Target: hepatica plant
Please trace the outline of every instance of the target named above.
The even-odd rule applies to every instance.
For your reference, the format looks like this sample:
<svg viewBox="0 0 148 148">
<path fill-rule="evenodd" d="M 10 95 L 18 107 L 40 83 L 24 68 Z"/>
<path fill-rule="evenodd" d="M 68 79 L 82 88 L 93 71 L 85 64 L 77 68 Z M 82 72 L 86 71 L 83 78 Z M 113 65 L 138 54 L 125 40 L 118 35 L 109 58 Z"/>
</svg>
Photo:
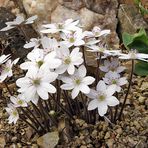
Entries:
<svg viewBox="0 0 148 148">
<path fill-rule="evenodd" d="M 13 79 L 13 70 L 19 59 L 12 61 L 11 59 L 11 55 L 0 55 L 0 83 L 3 83 L 9 92 L 9 99 L 7 107 L 5 109 L 9 115 L 8 122 L 16 124 L 17 120 L 22 120 L 30 126 L 40 135 L 44 134 L 49 131 L 50 131 L 52 126 L 57 126 L 60 115 L 65 115 L 71 122 L 77 118 L 85 120 L 88 124 L 94 124 L 100 120 L 104 120 L 104 118 L 112 124 L 119 120 L 123 119 L 122 117 L 126 102 L 131 86 L 135 60 L 141 60 L 147 63 L 148 59 L 148 54 L 137 53 L 136 49 L 132 49 L 128 54 L 123 53 L 119 50 L 111 50 L 107 47 L 106 38 L 110 34 L 110 30 L 103 30 L 96 26 L 90 31 L 86 31 L 81 28 L 78 20 L 69 19 L 63 22 L 43 25 L 40 31 L 42 37 L 32 38 L 26 41 L 24 48 L 32 48 L 32 51 L 27 55 L 26 60 L 19 65 L 19 66 L 24 72 L 23 78 L 20 74 L 15 82 L 17 87 L 15 92 L 10 89 L 8 84 L 11 76 Z M 1 31 L 6 31 L 17 27 L 22 30 L 22 25 L 27 25 L 32 23 L 38 17 L 34 16 L 26 20 L 22 16 L 18 15 L 15 20 L 7 23 L 5 28 L 1 29 Z M 93 61 L 96 65 L 94 73 L 89 71 L 88 70 L 89 62 L 88 64 L 87 53 L 94 55 Z M 132 68 L 126 71 L 131 73 L 128 79 L 124 76 L 126 67 L 122 66 L 121 61 L 126 60 L 131 61 Z M 127 89 L 126 94 L 123 94 L 124 89 Z M 27 35 L 24 31 L 27 40 L 28 39 Z M 93 73 L 93 75 L 89 75 L 89 73 Z M 121 99 L 123 100 L 121 104 Z"/>
</svg>

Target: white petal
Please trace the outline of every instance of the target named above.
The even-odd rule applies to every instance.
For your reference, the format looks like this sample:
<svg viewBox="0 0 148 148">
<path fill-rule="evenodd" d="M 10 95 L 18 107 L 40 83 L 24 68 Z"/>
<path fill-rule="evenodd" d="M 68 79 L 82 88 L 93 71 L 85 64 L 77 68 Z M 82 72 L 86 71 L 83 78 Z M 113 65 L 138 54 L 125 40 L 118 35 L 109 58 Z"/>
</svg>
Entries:
<svg viewBox="0 0 148 148">
<path fill-rule="evenodd" d="M 52 85 L 47 82 L 43 82 L 41 85 L 41 87 L 47 88 L 45 89 L 50 93 L 55 93 L 56 92 L 56 88 Z"/>
<path fill-rule="evenodd" d="M 26 70 L 24 69 L 29 69 L 31 67 L 36 65 L 32 62 L 28 61 L 29 62 L 25 62 L 20 65 L 20 68 Z"/>
<path fill-rule="evenodd" d="M 87 85 L 81 84 L 79 87 L 80 91 L 85 94 L 89 94 L 90 90 L 90 89 Z"/>
<path fill-rule="evenodd" d="M 92 77 L 90 76 L 86 76 L 88 77 L 83 78 L 83 83 L 85 83 L 87 85 L 93 84 L 92 83 L 96 80 Z"/>
<path fill-rule="evenodd" d="M 60 86 L 62 88 L 60 89 L 66 90 L 70 90 L 74 88 L 74 86 L 71 82 L 71 84 L 64 84 Z"/>
<path fill-rule="evenodd" d="M 94 100 L 91 100 L 88 105 L 88 110 L 93 110 L 97 108 L 98 106 L 98 102 L 95 98 Z"/>
<path fill-rule="evenodd" d="M 101 71 L 105 72 L 109 72 L 107 71 L 109 70 L 107 66 L 101 66 L 99 67 Z"/>
<path fill-rule="evenodd" d="M 96 87 L 97 91 L 103 91 L 103 93 L 106 89 L 106 85 L 104 81 L 100 80 L 97 85 Z"/>
<path fill-rule="evenodd" d="M 106 98 L 107 105 L 108 104 L 110 106 L 115 106 L 119 104 L 119 101 L 116 97 L 112 96 L 108 98 Z"/>
<path fill-rule="evenodd" d="M 38 95 L 43 99 L 46 100 L 48 99 L 48 93 L 46 89 L 42 87 L 38 87 L 37 90 Z"/>
<path fill-rule="evenodd" d="M 70 54 L 70 56 L 74 56 L 79 53 L 79 49 L 80 50 L 77 46 L 77 48 L 74 48 Z"/>
<path fill-rule="evenodd" d="M 62 63 L 63 62 L 59 59 L 51 59 L 50 63 L 49 61 L 48 63 L 49 64 L 47 64 L 50 69 L 53 69 L 59 67 Z"/>
<path fill-rule="evenodd" d="M 104 116 L 107 112 L 107 110 L 108 108 L 106 103 L 102 102 L 103 103 L 99 103 L 98 108 L 98 112 L 100 116 Z"/>
<path fill-rule="evenodd" d="M 39 17 L 36 15 L 31 17 L 30 17 L 26 20 L 25 24 L 30 24 L 34 22 L 34 20 L 35 20 Z"/>
<path fill-rule="evenodd" d="M 128 81 L 127 82 L 126 77 L 123 77 L 118 80 L 120 81 L 118 81 L 120 86 L 125 85 Z"/>
<path fill-rule="evenodd" d="M 86 69 L 84 65 L 81 65 L 78 69 L 79 76 L 83 78 L 84 77 L 86 76 Z"/>
<path fill-rule="evenodd" d="M 72 91 L 71 96 L 72 94 L 72 99 L 74 99 L 78 96 L 79 92 L 79 90 L 76 86 Z"/>
<path fill-rule="evenodd" d="M 87 97 L 93 99 L 97 98 L 98 93 L 97 92 L 96 90 L 90 89 L 90 90 L 89 94 L 86 94 Z"/>
<path fill-rule="evenodd" d="M 28 77 L 22 77 L 24 78 L 20 78 L 16 81 L 16 85 L 20 87 L 30 86 L 30 81 L 31 83 L 30 79 L 26 78 Z"/>
<path fill-rule="evenodd" d="M 107 97 L 109 97 L 113 95 L 115 93 L 116 89 L 116 85 L 112 85 L 108 86 L 108 88 L 106 89 L 106 93 Z"/>
<path fill-rule="evenodd" d="M 86 43 L 82 40 L 77 40 L 74 44 L 74 46 L 80 46 L 85 44 Z"/>
<path fill-rule="evenodd" d="M 71 64 L 69 65 L 67 70 L 68 74 L 73 75 L 75 70 L 75 68 L 73 64 Z"/>
<path fill-rule="evenodd" d="M 5 31 L 9 30 L 13 28 L 15 28 L 15 26 L 9 26 L 2 28 L 0 31 Z"/>
</svg>

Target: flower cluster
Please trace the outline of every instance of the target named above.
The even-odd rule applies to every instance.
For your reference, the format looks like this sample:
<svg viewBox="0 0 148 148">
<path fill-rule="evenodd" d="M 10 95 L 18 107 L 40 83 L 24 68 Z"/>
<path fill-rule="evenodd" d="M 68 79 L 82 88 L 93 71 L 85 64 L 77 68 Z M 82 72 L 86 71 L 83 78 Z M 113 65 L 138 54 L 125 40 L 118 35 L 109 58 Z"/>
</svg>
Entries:
<svg viewBox="0 0 148 148">
<path fill-rule="evenodd" d="M 83 112 L 87 112 L 87 118 L 92 113 L 89 111 L 97 109 L 100 116 L 104 116 L 108 113 L 108 106 L 112 107 L 120 104 L 116 94 L 121 92 L 124 85 L 128 82 L 125 76 L 123 78 L 123 72 L 126 68 L 122 66 L 121 67 L 119 59 L 136 60 L 136 59 L 146 61 L 148 60 L 148 55 L 137 53 L 133 50 L 127 54 L 121 53 L 121 50 L 111 50 L 107 48 L 106 42 L 106 36 L 110 34 L 110 30 L 103 30 L 96 26 L 90 31 L 83 31 L 79 24 L 79 21 L 69 19 L 60 23 L 47 24 L 42 26 L 41 34 L 41 38 L 33 38 L 26 42 L 23 48 L 32 48 L 32 51 L 27 56 L 25 61 L 19 65 L 24 72 L 24 77 L 17 79 L 16 84 L 18 88 L 17 92 L 18 96 L 11 95 L 10 99 L 11 101 L 6 109 L 9 115 L 9 123 L 16 123 L 19 117 L 17 108 L 28 108 L 28 104 L 32 104 L 38 112 L 38 106 L 42 111 L 43 116 L 47 110 L 47 114 L 43 117 L 49 116 L 50 107 L 51 108 L 58 106 L 70 116 L 77 115 L 78 117 L 82 117 L 81 111 Z M 18 58 L 12 62 L 10 59 L 10 55 L 2 55 L 0 58 L 0 83 L 4 82 L 6 78 L 12 76 L 12 66 L 18 62 Z M 97 53 L 97 57 L 93 60 L 97 63 L 97 71 L 95 75 L 96 79 L 94 77 L 87 75 L 87 64 L 85 54 L 87 52 Z M 19 14 L 14 21 L 5 23 L 8 26 L 0 30 L 5 31 L 23 24 L 29 24 L 34 22 L 37 17 L 35 16 L 31 17 L 26 20 L 22 17 Z M 43 123 L 48 124 L 46 119 L 41 123 L 36 119 L 34 123 L 42 126 Z M 64 104 L 61 102 L 62 98 L 65 102 Z M 105 75 L 101 78 L 100 73 Z M 92 89 L 96 86 L 96 90 Z M 83 103 L 82 107 L 79 106 Z M 26 114 L 27 118 L 28 114 Z"/>
</svg>

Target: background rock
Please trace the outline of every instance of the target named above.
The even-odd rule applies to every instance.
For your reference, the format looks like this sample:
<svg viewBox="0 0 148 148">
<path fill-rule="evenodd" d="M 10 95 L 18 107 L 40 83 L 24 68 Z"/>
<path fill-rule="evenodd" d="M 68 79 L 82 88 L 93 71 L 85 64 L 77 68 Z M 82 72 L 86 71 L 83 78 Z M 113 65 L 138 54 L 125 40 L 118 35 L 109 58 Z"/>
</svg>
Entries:
<svg viewBox="0 0 148 148">
<path fill-rule="evenodd" d="M 138 9 L 135 5 L 121 4 L 119 8 L 118 16 L 120 27 L 120 31 L 121 33 L 125 32 L 130 33 L 134 33 L 139 29 L 142 27 L 146 29 L 148 29 L 148 25 L 147 24 L 144 20 L 142 15 L 140 14 Z"/>
</svg>

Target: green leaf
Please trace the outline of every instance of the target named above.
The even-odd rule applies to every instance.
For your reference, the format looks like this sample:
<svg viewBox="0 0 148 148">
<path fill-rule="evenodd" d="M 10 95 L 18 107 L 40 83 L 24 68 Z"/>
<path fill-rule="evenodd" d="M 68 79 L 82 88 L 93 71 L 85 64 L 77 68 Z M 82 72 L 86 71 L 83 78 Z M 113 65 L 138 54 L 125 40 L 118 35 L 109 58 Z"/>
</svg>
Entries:
<svg viewBox="0 0 148 148">
<path fill-rule="evenodd" d="M 134 0 L 135 4 L 138 5 L 139 5 L 140 1 L 141 0 Z"/>
<path fill-rule="evenodd" d="M 136 33 L 132 35 L 131 35 L 127 33 L 123 33 L 122 35 L 123 43 L 127 49 L 134 49 L 138 50 L 138 52 L 144 53 L 148 53 L 148 37 L 144 29 L 142 28 L 141 28 L 138 33 Z"/>
<path fill-rule="evenodd" d="M 148 63 L 147 62 L 143 62 L 142 61 L 138 62 L 135 66 L 135 68 L 134 73 L 140 76 L 147 76 L 148 74 Z"/>
<path fill-rule="evenodd" d="M 148 9 L 144 8 L 140 2 L 139 4 L 139 8 L 142 14 L 142 15 L 147 14 L 148 14 Z"/>
<path fill-rule="evenodd" d="M 127 49 L 128 49 L 128 45 L 133 42 L 133 36 L 125 32 L 122 34 L 123 45 L 124 44 Z"/>
</svg>

